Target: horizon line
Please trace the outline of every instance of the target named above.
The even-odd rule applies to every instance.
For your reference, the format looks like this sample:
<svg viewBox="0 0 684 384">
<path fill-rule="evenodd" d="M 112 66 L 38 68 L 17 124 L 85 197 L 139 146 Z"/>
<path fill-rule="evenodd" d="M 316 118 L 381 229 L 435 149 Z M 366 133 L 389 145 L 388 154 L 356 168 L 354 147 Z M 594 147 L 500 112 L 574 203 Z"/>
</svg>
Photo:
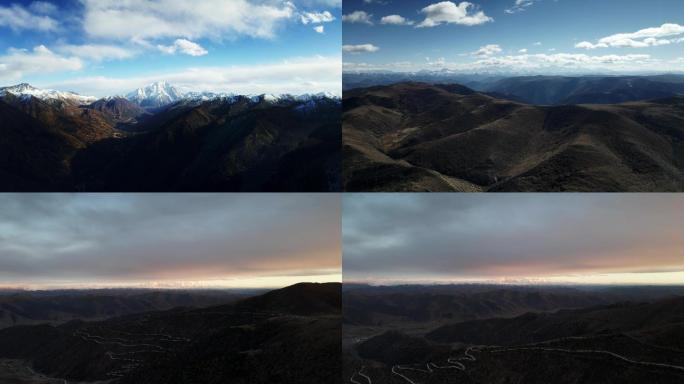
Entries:
<svg viewBox="0 0 684 384">
<path fill-rule="evenodd" d="M 283 285 L 245 286 L 235 286 L 231 287 L 223 286 L 192 286 L 184 287 L 180 286 L 176 287 L 170 286 L 151 287 L 130 285 L 114 286 L 67 286 L 63 287 L 55 286 L 47 286 L 38 288 L 15 286 L 0 286 L 0 292 L 7 291 L 36 292 L 61 291 L 95 291 L 99 290 L 103 291 L 112 290 L 131 290 L 166 291 L 179 290 L 187 291 L 196 290 L 275 290 L 289 287 L 300 284 L 325 284 L 336 283 L 343 284 L 339 281 L 299 281 L 301 282 Z"/>
</svg>

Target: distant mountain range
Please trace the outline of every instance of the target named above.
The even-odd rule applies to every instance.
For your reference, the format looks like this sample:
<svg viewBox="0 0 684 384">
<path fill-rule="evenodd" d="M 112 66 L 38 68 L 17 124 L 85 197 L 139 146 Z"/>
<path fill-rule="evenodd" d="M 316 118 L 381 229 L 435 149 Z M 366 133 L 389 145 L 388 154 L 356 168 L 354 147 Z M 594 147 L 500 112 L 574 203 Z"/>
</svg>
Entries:
<svg viewBox="0 0 684 384">
<path fill-rule="evenodd" d="M 684 75 L 678 74 L 653 75 L 645 76 L 604 75 L 584 76 L 507 76 L 487 74 L 465 74 L 446 71 L 421 71 L 414 73 L 348 73 L 343 76 L 344 91 L 348 91 L 355 88 L 364 88 L 381 85 L 390 85 L 403 82 L 421 82 L 431 84 L 462 84 L 476 91 L 494 96 L 528 104 L 547 105 L 603 104 L 613 104 L 631 101 L 640 101 L 680 96 L 684 95 Z"/>
<path fill-rule="evenodd" d="M 12 326 L 42 324 L 48 323 L 58 325 L 75 319 L 86 320 L 96 320 L 110 317 L 150 311 L 171 309 L 177 307 L 199 307 L 230 303 L 244 298 L 249 295 L 224 291 L 180 291 L 170 290 L 160 291 L 144 290 L 122 291 L 94 290 L 90 291 L 36 292 L 19 292 L 0 295 L 0 329 Z"/>
<path fill-rule="evenodd" d="M 448 285 L 366 286 L 362 285 L 349 287 L 345 285 L 345 291 L 343 296 L 344 320 L 346 324 L 360 326 L 384 326 L 423 323 L 450 323 L 492 318 L 510 318 L 530 312 L 539 312 L 588 307 L 636 300 L 646 302 L 684 295 L 684 287 L 576 287 L 481 285 L 476 284 L 462 285 Z"/>
<path fill-rule="evenodd" d="M 604 104 L 611 104 L 658 99 L 680 96 L 684 96 L 684 75 L 662 75 L 660 76 L 588 76 L 580 77 L 558 76 L 536 76 L 505 78 L 488 83 L 475 84 L 475 89 L 492 93 L 497 96 L 531 104 L 544 105 Z"/>
<path fill-rule="evenodd" d="M 0 190 L 5 191 L 331 191 L 340 190 L 341 138 L 339 127 L 341 108 L 340 98 L 327 94 L 305 95 L 234 95 L 207 93 L 182 93 L 168 83 L 159 82 L 130 93 L 127 97 L 113 96 L 98 100 L 69 93 L 38 89 L 26 84 L 0 89 L 0 134 L 3 138 L 0 147 Z"/>
<path fill-rule="evenodd" d="M 654 100 L 622 103 L 540 106 L 512 100 L 503 95 L 479 92 L 460 84 L 432 84 L 408 82 L 345 91 L 343 103 L 343 184 L 346 191 L 533 191 L 542 192 L 567 191 L 683 191 L 684 185 L 684 96 L 672 96 Z M 594 81 L 570 81 L 568 89 L 548 87 L 547 79 L 509 79 L 496 83 L 508 91 L 549 101 L 579 98 L 576 89 L 596 89 Z M 640 81 L 623 79 L 615 85 L 616 89 L 633 86 L 648 90 Z M 623 101 L 629 95 L 622 91 L 612 94 Z M 519 83 L 530 84 L 529 93 L 525 87 L 515 88 Z"/>
<path fill-rule="evenodd" d="M 34 97 L 44 101 L 53 102 L 64 102 L 71 103 L 78 105 L 88 104 L 96 101 L 98 98 L 86 96 L 82 96 L 72 92 L 62 92 L 54 90 L 48 90 L 36 88 L 27 83 L 24 83 L 13 86 L 0 88 L 0 97 L 5 97 L 8 95 L 12 95 L 27 100 Z"/>
<path fill-rule="evenodd" d="M 37 88 L 26 83 L 0 88 L 0 98 L 9 94 L 20 98 L 27 99 L 34 97 L 46 102 L 64 102 L 74 105 L 87 105 L 97 101 L 104 102 L 125 99 L 143 108 L 152 109 L 183 101 L 189 101 L 200 102 L 217 99 L 235 99 L 239 96 L 247 97 L 254 102 L 264 101 L 276 103 L 282 101 L 307 101 L 321 99 L 339 99 L 339 97 L 331 93 L 323 92 L 312 94 L 292 95 L 288 94 L 276 95 L 270 94 L 248 95 L 239 95 L 232 93 L 198 92 L 196 91 L 184 92 L 166 81 L 159 81 L 137 89 L 123 96 L 117 95 L 100 98 L 89 96 L 82 96 L 76 93 Z"/>
</svg>

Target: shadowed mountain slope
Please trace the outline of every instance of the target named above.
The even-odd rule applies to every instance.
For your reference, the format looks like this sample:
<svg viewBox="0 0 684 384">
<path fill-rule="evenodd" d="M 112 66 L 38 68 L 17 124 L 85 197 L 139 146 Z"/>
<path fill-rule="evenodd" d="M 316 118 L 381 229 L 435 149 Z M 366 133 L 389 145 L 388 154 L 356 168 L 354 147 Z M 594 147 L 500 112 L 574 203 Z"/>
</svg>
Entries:
<svg viewBox="0 0 684 384">
<path fill-rule="evenodd" d="M 359 292 L 384 297 L 384 302 L 369 305 L 366 311 L 371 313 L 388 312 L 387 308 L 393 308 L 395 317 L 386 316 L 383 322 L 364 324 L 350 324 L 345 304 L 345 341 L 343 345 L 345 377 L 352 382 L 371 382 L 375 384 L 408 382 L 438 384 L 443 383 L 502 384 L 525 383 L 599 384 L 612 383 L 680 383 L 684 378 L 684 298 L 681 287 L 583 287 L 579 289 L 564 289 L 560 287 L 511 287 L 483 295 L 488 289 L 484 286 L 469 286 L 462 288 L 472 299 L 464 315 L 445 322 L 435 322 L 434 317 L 422 316 L 418 322 L 404 323 L 399 313 L 414 313 L 417 301 L 431 301 L 424 293 L 431 292 L 454 296 L 454 301 L 468 302 L 457 295 L 459 288 L 455 286 L 432 287 L 426 286 L 360 287 L 345 290 L 345 296 Z M 473 320 L 462 320 L 486 315 L 481 308 L 496 307 L 496 297 L 508 297 L 520 309 L 526 307 L 519 303 L 534 303 L 535 309 L 510 318 L 503 313 Z M 576 291 L 575 297 L 597 297 L 611 305 L 592 305 L 590 300 L 573 300 L 577 308 L 561 309 L 571 296 L 569 291 Z M 405 300 L 397 295 L 413 295 L 415 300 Z M 540 307 L 553 308 L 556 304 L 559 308 L 543 311 Z M 553 299 L 565 291 L 564 299 Z M 614 302 L 621 298 L 630 301 Z M 648 300 L 639 303 L 640 297 Z M 528 297 L 525 292 L 536 294 Z"/>
<path fill-rule="evenodd" d="M 341 135 L 339 128 L 340 100 L 324 97 L 312 98 L 308 100 L 291 98 L 272 101 L 243 97 L 218 98 L 209 100 L 184 100 L 148 111 L 125 99 L 117 98 L 99 100 L 89 105 L 77 106 L 58 101 L 48 103 L 35 97 L 18 97 L 8 94 L 1 98 L 0 118 L 3 122 L 3 145 L 9 149 L 0 161 L 1 191 L 334 191 L 340 189 L 341 157 L 340 151 Z"/>
<path fill-rule="evenodd" d="M 463 342 L 471 344 L 492 345 L 511 345 L 532 343 L 561 338 L 582 337 L 621 333 L 633 334 L 641 339 L 646 339 L 659 345 L 684 350 L 684 298 L 680 297 L 648 303 L 627 303 L 573 310 L 562 310 L 551 313 L 528 313 L 518 317 L 505 319 L 501 318 L 469 321 L 440 327 L 426 335 L 429 339 L 445 342 Z"/>
<path fill-rule="evenodd" d="M 338 303 L 341 289 L 339 284 L 302 284 L 268 293 L 260 300 L 202 308 L 178 308 L 166 311 L 154 311 L 90 322 L 74 321 L 58 326 L 47 325 L 10 327 L 0 330 L 0 358 L 26 360 L 37 371 L 49 376 L 75 381 L 109 380 L 113 383 L 186 383 L 190 384 L 237 383 L 338 383 L 341 379 L 339 340 L 341 336 L 340 309 L 326 306 L 336 291 Z M 295 302 L 303 292 L 312 309 L 307 310 L 302 307 L 291 309 L 285 308 L 280 304 Z"/>
</svg>

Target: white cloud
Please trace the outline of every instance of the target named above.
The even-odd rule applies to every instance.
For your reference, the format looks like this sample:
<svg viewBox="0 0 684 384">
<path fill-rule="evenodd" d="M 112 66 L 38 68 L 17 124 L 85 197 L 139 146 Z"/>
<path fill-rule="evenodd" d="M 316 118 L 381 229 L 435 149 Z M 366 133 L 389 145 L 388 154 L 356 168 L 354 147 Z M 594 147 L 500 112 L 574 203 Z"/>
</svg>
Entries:
<svg viewBox="0 0 684 384">
<path fill-rule="evenodd" d="M 518 70 L 526 70 L 559 69 L 566 70 L 579 69 L 587 71 L 612 69 L 616 70 L 621 69 L 626 69 L 645 68 L 654 62 L 650 55 L 637 54 L 633 55 L 614 55 L 592 56 L 583 54 L 555 53 L 553 54 L 534 54 L 530 55 L 526 54 L 483 58 L 472 64 L 476 67 L 483 68 L 515 68 Z"/>
<path fill-rule="evenodd" d="M 575 48 L 592 49 L 596 48 L 595 47 L 591 42 L 586 41 L 582 41 L 582 42 L 575 44 Z"/>
<path fill-rule="evenodd" d="M 297 0 L 296 3 L 300 6 L 308 7 L 323 6 L 339 8 L 341 8 L 342 4 L 342 0 Z"/>
<path fill-rule="evenodd" d="M 668 38 L 684 34 L 684 26 L 678 24 L 666 23 L 659 27 L 647 28 L 631 33 L 620 33 L 601 38 L 595 44 L 588 41 L 583 41 L 576 44 L 574 47 L 584 49 L 592 49 L 614 47 L 620 47 L 643 48 L 681 42 L 682 38 L 676 39 L 668 39 Z"/>
<path fill-rule="evenodd" d="M 87 44 L 83 45 L 62 45 L 55 48 L 59 52 L 65 53 L 79 58 L 86 59 L 98 62 L 108 60 L 120 60 L 130 58 L 135 56 L 136 52 L 132 50 L 118 46 L 108 45 Z"/>
<path fill-rule="evenodd" d="M 367 13 L 364 11 L 358 11 L 358 10 L 351 13 L 342 16 L 342 21 L 350 23 L 360 23 L 364 24 L 373 25 L 372 19 L 372 15 Z"/>
<path fill-rule="evenodd" d="M 479 48 L 477 51 L 473 52 L 474 55 L 481 56 L 489 56 L 502 52 L 502 50 L 500 46 L 496 44 L 489 44 Z"/>
<path fill-rule="evenodd" d="M 528 49 L 525 48 L 523 49 L 518 50 L 518 53 L 522 53 L 523 54 L 528 52 Z"/>
<path fill-rule="evenodd" d="M 72 78 L 59 83 L 39 84 L 40 87 L 72 90 L 81 94 L 94 95 L 99 97 L 116 94 L 123 94 L 152 82 L 165 80 L 185 91 L 233 92 L 238 94 L 287 93 L 295 94 L 329 92 L 337 95 L 341 95 L 341 57 L 317 57 L 295 58 L 269 64 L 213 67 L 190 68 L 172 72 L 158 72 L 153 75 L 130 78 L 95 77 Z"/>
<path fill-rule="evenodd" d="M 438 58 L 434 60 L 432 60 L 428 57 L 425 58 L 427 65 L 428 65 L 432 67 L 444 67 L 447 63 L 445 58 L 443 57 Z"/>
<path fill-rule="evenodd" d="M 304 12 L 300 15 L 301 23 L 306 24 L 312 23 L 317 24 L 335 21 L 335 17 L 328 11 L 322 12 Z"/>
<path fill-rule="evenodd" d="M 29 5 L 29 9 L 30 9 L 35 12 L 41 14 L 52 14 L 56 13 L 58 9 L 57 6 L 51 3 L 43 1 L 34 1 Z"/>
<path fill-rule="evenodd" d="M 343 52 L 352 54 L 367 53 L 377 52 L 380 48 L 372 44 L 361 44 L 357 45 L 343 45 L 342 48 Z"/>
<path fill-rule="evenodd" d="M 438 66 L 445 69 L 463 73 L 471 73 L 481 71 L 487 71 L 505 73 L 576 74 L 624 72 L 633 72 L 638 73 L 645 72 L 682 71 L 681 61 L 674 60 L 666 61 L 656 59 L 647 54 L 611 55 L 594 56 L 585 54 L 555 53 L 551 54 L 521 54 L 501 56 L 482 56 L 471 62 L 446 62 L 440 59 L 434 61 L 427 58 L 421 63 L 402 62 L 400 66 L 395 63 L 383 64 L 373 64 L 348 62 L 344 63 L 345 71 L 362 71 L 382 70 L 413 71 Z"/>
<path fill-rule="evenodd" d="M 515 2 L 512 7 L 505 10 L 505 13 L 512 14 L 524 11 L 527 8 L 533 5 L 538 0 L 515 0 Z"/>
<path fill-rule="evenodd" d="M 83 63 L 78 57 L 66 57 L 56 54 L 43 45 L 35 46 L 32 51 L 10 48 L 7 54 L 0 57 L 0 78 L 3 82 L 20 80 L 25 74 L 42 73 L 47 73 L 65 71 L 75 71 L 83 68 Z"/>
<path fill-rule="evenodd" d="M 58 29 L 58 22 L 54 19 L 48 16 L 42 15 L 36 15 L 32 13 L 24 7 L 18 4 L 14 4 L 8 7 L 4 7 L 0 6 L 0 27 L 8 27 L 14 31 L 25 30 L 54 31 Z"/>
<path fill-rule="evenodd" d="M 174 54 L 177 52 L 191 56 L 202 56 L 208 54 L 208 51 L 198 44 L 194 42 L 190 41 L 186 39 L 176 39 L 174 44 L 170 46 L 158 45 L 157 48 L 162 52 L 169 54 Z"/>
<path fill-rule="evenodd" d="M 414 21 L 405 18 L 399 15 L 393 14 L 395 15 L 390 15 L 382 17 L 380 22 L 382 23 L 380 24 L 397 25 L 413 25 Z"/>
<path fill-rule="evenodd" d="M 397 62 L 381 64 L 373 64 L 362 62 L 344 62 L 343 65 L 344 70 L 347 71 L 361 72 L 366 71 L 387 70 L 406 71 L 410 70 L 414 67 L 414 63 L 407 61 L 400 61 L 402 62 Z"/>
<path fill-rule="evenodd" d="M 322 25 L 318 25 L 320 26 L 316 26 L 313 28 L 315 32 L 322 34 L 325 32 L 324 26 Z"/>
<path fill-rule="evenodd" d="M 540 46 L 543 44 L 540 42 L 535 42 L 534 41 L 533 46 Z"/>
<path fill-rule="evenodd" d="M 422 9 L 420 12 L 425 14 L 426 18 L 416 26 L 420 28 L 425 27 L 433 27 L 444 23 L 449 24 L 456 24 L 469 26 L 478 25 L 494 20 L 482 11 L 470 12 L 471 9 L 475 8 L 475 4 L 466 1 L 462 2 L 457 5 L 450 1 L 443 1 L 441 2 L 432 4 Z"/>
<path fill-rule="evenodd" d="M 174 0 L 81 0 L 85 7 L 83 25 L 85 30 L 90 36 L 114 39 L 153 39 L 167 37 L 201 38 L 206 37 L 219 39 L 246 36 L 261 38 L 271 38 L 275 36 L 275 32 L 280 23 L 295 16 L 295 7 L 290 1 L 278 1 L 262 2 L 243 0 L 208 0 L 196 1 Z"/>
</svg>

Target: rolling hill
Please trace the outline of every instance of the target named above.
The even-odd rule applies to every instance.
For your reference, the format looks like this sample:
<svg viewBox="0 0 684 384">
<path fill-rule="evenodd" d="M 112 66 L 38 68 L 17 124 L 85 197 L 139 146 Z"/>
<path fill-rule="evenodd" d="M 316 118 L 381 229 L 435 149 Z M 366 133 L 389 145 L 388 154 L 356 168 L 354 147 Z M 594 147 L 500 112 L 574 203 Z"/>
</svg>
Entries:
<svg viewBox="0 0 684 384">
<path fill-rule="evenodd" d="M 535 106 L 494 97 L 457 85 L 431 85 L 423 83 L 400 83 L 395 85 L 357 89 L 346 92 L 343 102 L 343 188 L 348 191 L 531 191 L 544 192 L 565 191 L 684 191 L 684 97 L 606 105 Z"/>
</svg>

